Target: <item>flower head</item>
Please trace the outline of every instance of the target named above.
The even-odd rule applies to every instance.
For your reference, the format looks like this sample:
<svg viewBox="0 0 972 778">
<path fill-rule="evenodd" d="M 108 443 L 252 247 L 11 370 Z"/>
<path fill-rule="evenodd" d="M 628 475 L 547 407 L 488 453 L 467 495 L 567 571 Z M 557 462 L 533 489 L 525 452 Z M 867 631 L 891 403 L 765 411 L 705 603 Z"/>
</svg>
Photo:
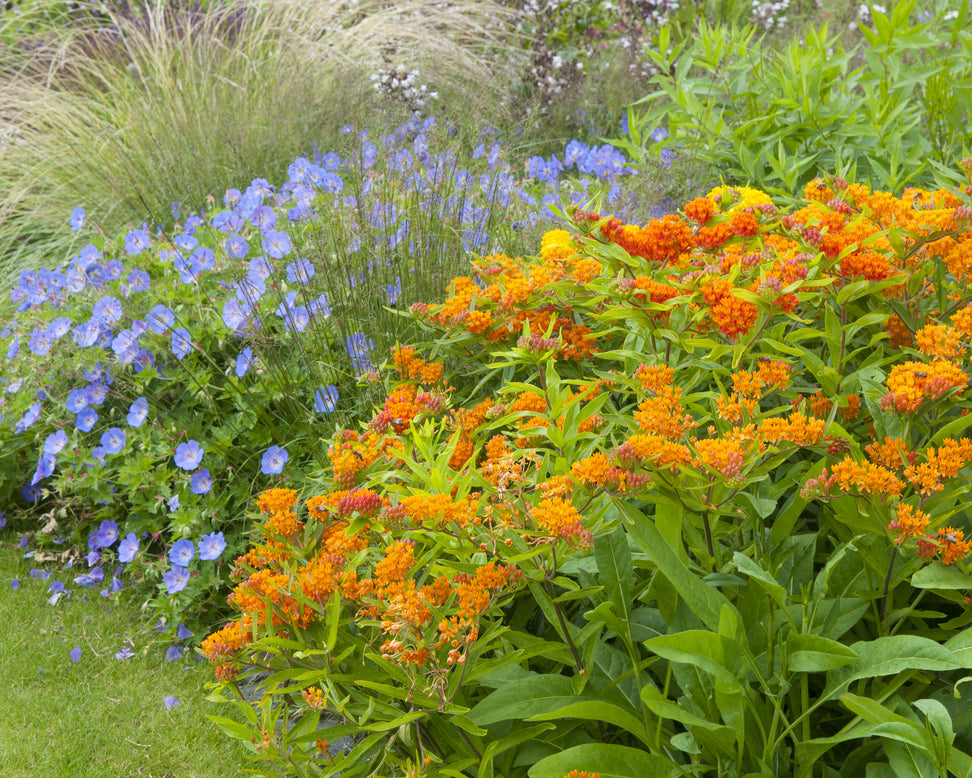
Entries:
<svg viewBox="0 0 972 778">
<path fill-rule="evenodd" d="M 217 559 L 227 547 L 222 532 L 216 532 L 207 535 L 203 535 L 199 543 L 199 557 L 201 560 L 208 561 Z"/>
<path fill-rule="evenodd" d="M 193 542 L 187 539 L 183 539 L 175 542 L 170 550 L 169 557 L 171 563 L 175 566 L 186 567 L 192 559 L 195 552 L 195 548 Z"/>
<path fill-rule="evenodd" d="M 288 451 L 278 446 L 272 445 L 264 454 L 261 460 L 261 473 L 268 475 L 281 473 L 289 457 Z"/>
<path fill-rule="evenodd" d="M 182 469 L 188 471 L 193 471 L 199 466 L 204 454 L 204 450 L 197 441 L 192 439 L 187 442 L 179 444 L 176 449 L 175 458 L 175 464 Z"/>
</svg>

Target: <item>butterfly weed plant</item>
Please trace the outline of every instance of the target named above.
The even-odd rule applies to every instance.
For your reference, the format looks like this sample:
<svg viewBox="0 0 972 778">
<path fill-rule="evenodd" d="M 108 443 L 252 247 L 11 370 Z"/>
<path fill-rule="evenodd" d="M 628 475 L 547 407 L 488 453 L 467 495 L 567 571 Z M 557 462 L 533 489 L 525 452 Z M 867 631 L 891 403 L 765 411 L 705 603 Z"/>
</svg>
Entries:
<svg viewBox="0 0 972 778">
<path fill-rule="evenodd" d="M 398 344 L 391 351 L 387 395 L 366 421 L 341 427 L 326 441 L 326 466 L 262 492 L 246 516 L 255 529 L 250 549 L 234 562 L 232 603 L 240 615 L 202 642 L 219 682 L 212 699 L 235 705 L 247 725 L 215 719 L 250 748 L 257 774 L 561 777 L 576 771 L 622 776 L 930 774 L 964 776 L 972 769 L 966 684 L 972 664 L 969 413 L 967 355 L 972 332 L 967 284 L 972 216 L 972 160 L 965 160 L 955 187 L 893 195 L 832 176 L 810 181 L 798 206 L 785 212 L 760 190 L 722 187 L 643 227 L 577 210 L 567 229 L 549 230 L 533 256 L 485 255 L 452 282 L 447 296 L 411 305 L 415 321 L 427 329 L 424 348 Z M 240 697 L 240 683 L 261 682 L 256 700 Z"/>
</svg>

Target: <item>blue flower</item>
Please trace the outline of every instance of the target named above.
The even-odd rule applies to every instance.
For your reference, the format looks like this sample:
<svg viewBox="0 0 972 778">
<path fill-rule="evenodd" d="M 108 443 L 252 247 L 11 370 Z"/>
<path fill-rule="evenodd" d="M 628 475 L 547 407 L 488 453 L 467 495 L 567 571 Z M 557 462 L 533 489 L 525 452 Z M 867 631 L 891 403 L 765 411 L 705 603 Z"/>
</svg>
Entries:
<svg viewBox="0 0 972 778">
<path fill-rule="evenodd" d="M 126 441 L 126 436 L 124 431 L 118 427 L 113 427 L 103 433 L 100 442 L 106 454 L 111 455 L 117 454 L 124 448 Z"/>
<path fill-rule="evenodd" d="M 203 535 L 199 544 L 199 557 L 201 560 L 208 561 L 217 559 L 226 547 L 226 543 L 222 532 L 217 532 L 207 535 Z"/>
<path fill-rule="evenodd" d="M 93 408 L 85 407 L 77 414 L 75 419 L 77 428 L 82 432 L 86 432 L 90 431 L 98 419 L 98 414 Z"/>
<path fill-rule="evenodd" d="M 180 623 L 177 628 L 177 638 L 183 640 L 187 639 L 194 636 L 194 633 L 185 627 L 184 623 Z"/>
<path fill-rule="evenodd" d="M 114 521 L 106 520 L 101 522 L 100 526 L 89 535 L 88 544 L 90 549 L 94 551 L 109 547 L 114 544 L 118 536 L 117 525 Z"/>
<path fill-rule="evenodd" d="M 332 384 L 314 392 L 314 410 L 319 413 L 330 413 L 334 411 L 339 397 L 337 387 Z"/>
<path fill-rule="evenodd" d="M 170 512 L 174 512 L 179 509 L 180 505 L 179 495 L 174 495 L 167 500 L 167 505 L 169 508 Z"/>
<path fill-rule="evenodd" d="M 169 695 L 164 698 L 163 703 L 166 709 L 170 710 L 174 707 L 178 706 L 180 703 L 179 699 L 174 696 Z"/>
<path fill-rule="evenodd" d="M 38 356 L 43 356 L 49 353 L 52 343 L 52 339 L 42 330 L 37 330 L 33 331 L 28 342 L 28 349 L 34 354 Z"/>
<path fill-rule="evenodd" d="M 77 663 L 80 661 L 82 654 L 82 649 L 79 647 L 75 647 L 69 652 L 70 659 L 73 663 Z"/>
<path fill-rule="evenodd" d="M 242 259 L 249 253 L 249 245 L 243 237 L 238 235 L 233 235 L 225 240 L 224 245 L 228 255 L 235 259 Z"/>
<path fill-rule="evenodd" d="M 190 481 L 190 489 L 194 494 L 201 495 L 207 494 L 213 486 L 213 482 L 208 469 L 204 468 L 193 474 Z"/>
<path fill-rule="evenodd" d="M 129 426 L 137 428 L 141 426 L 147 418 L 149 409 L 148 407 L 147 398 L 143 396 L 134 401 L 130 406 L 127 416 L 127 421 Z"/>
<path fill-rule="evenodd" d="M 170 551 L 169 556 L 170 561 L 174 566 L 187 567 L 194 555 L 195 549 L 193 542 L 187 539 L 183 539 L 175 542 Z"/>
<path fill-rule="evenodd" d="M 250 368 L 253 361 L 253 353 L 251 347 L 245 347 L 237 357 L 235 365 L 235 373 L 237 377 L 242 377 L 246 375 Z"/>
<path fill-rule="evenodd" d="M 116 660 L 121 660 L 131 658 L 134 654 L 130 647 L 125 647 L 116 652 L 115 657 Z"/>
<path fill-rule="evenodd" d="M 250 305 L 240 302 L 238 298 L 234 297 L 225 302 L 223 308 L 222 321 L 229 330 L 235 331 L 240 329 L 245 325 L 250 314 Z"/>
<path fill-rule="evenodd" d="M 127 280 L 131 290 L 137 293 L 143 292 L 149 289 L 151 282 L 150 276 L 145 270 L 137 269 L 130 273 Z"/>
<path fill-rule="evenodd" d="M 127 564 L 133 560 L 139 549 L 139 541 L 135 533 L 129 533 L 120 543 L 118 549 L 118 557 L 120 562 Z"/>
<path fill-rule="evenodd" d="M 165 658 L 167 662 L 173 662 L 177 661 L 181 658 L 184 648 L 180 646 L 171 646 L 166 650 Z"/>
<path fill-rule="evenodd" d="M 262 246 L 266 254 L 276 259 L 280 259 L 289 254 L 293 247 L 290 237 L 286 233 L 270 230 L 264 233 L 262 240 Z"/>
<path fill-rule="evenodd" d="M 72 231 L 76 231 L 80 230 L 84 223 L 86 214 L 84 209 L 82 206 L 78 206 L 73 209 L 69 222 Z"/>
<path fill-rule="evenodd" d="M 121 302 L 116 298 L 110 295 L 106 295 L 98 299 L 93 307 L 93 318 L 105 327 L 110 328 L 120 321 L 124 313 Z"/>
<path fill-rule="evenodd" d="M 266 475 L 281 473 L 289 457 L 288 451 L 278 446 L 272 445 L 263 455 L 261 461 L 261 472 Z"/>
<path fill-rule="evenodd" d="M 48 325 L 44 332 L 52 340 L 56 340 L 64 336 L 70 331 L 72 322 L 69 317 L 63 316 L 57 318 Z"/>
<path fill-rule="evenodd" d="M 185 568 L 177 566 L 173 566 L 163 577 L 163 582 L 166 587 L 167 593 L 171 595 L 179 592 L 185 589 L 189 581 L 190 577 L 189 571 Z"/>
<path fill-rule="evenodd" d="M 346 346 L 351 358 L 352 367 L 358 375 L 366 373 L 374 370 L 374 366 L 370 355 L 371 350 L 375 347 L 373 341 L 367 337 L 365 333 L 360 332 L 346 337 Z"/>
<path fill-rule="evenodd" d="M 44 452 L 40 454 L 35 472 L 30 483 L 31 486 L 36 485 L 39 481 L 52 475 L 56 465 L 57 460 L 56 455 Z"/>
<path fill-rule="evenodd" d="M 169 328 L 173 326 L 175 319 L 173 311 L 166 306 L 159 304 L 152 307 L 146 316 L 146 322 L 149 328 L 156 334 L 164 334 Z"/>
<path fill-rule="evenodd" d="M 15 432 L 19 433 L 25 430 L 35 423 L 40 416 L 41 403 L 34 403 L 24 414 L 20 420 L 15 426 Z"/>
<path fill-rule="evenodd" d="M 171 352 L 180 360 L 184 358 L 188 353 L 192 346 L 191 336 L 188 330 L 184 328 L 177 328 L 172 330 L 171 335 Z"/>
<path fill-rule="evenodd" d="M 187 442 L 179 444 L 176 449 L 175 458 L 175 464 L 184 470 L 189 471 L 193 471 L 199 466 L 204 454 L 204 450 L 197 441 L 192 439 Z"/>
<path fill-rule="evenodd" d="M 60 453 L 64 448 L 68 441 L 66 432 L 62 429 L 49 435 L 44 442 L 44 449 L 45 453 L 54 454 Z"/>
<path fill-rule="evenodd" d="M 109 386 L 100 381 L 94 381 L 85 388 L 87 399 L 89 405 L 99 405 L 103 404 L 109 391 Z"/>
<path fill-rule="evenodd" d="M 295 261 L 287 265 L 286 271 L 287 279 L 292 283 L 299 283 L 305 286 L 315 274 L 315 269 L 313 264 L 308 260 L 304 258 L 300 258 Z"/>
<path fill-rule="evenodd" d="M 85 348 L 93 346 L 97 341 L 101 333 L 101 326 L 97 319 L 93 318 L 83 323 L 74 329 L 75 342 L 81 348 Z"/>
<path fill-rule="evenodd" d="M 310 314 L 326 317 L 332 313 L 329 297 L 325 294 L 321 294 L 317 298 L 310 300 L 307 306 Z"/>
<path fill-rule="evenodd" d="M 125 243 L 125 250 L 130 255 L 137 255 L 143 252 L 150 244 L 150 239 L 148 231 L 147 224 L 143 223 L 142 229 L 130 231 L 126 236 Z"/>
</svg>

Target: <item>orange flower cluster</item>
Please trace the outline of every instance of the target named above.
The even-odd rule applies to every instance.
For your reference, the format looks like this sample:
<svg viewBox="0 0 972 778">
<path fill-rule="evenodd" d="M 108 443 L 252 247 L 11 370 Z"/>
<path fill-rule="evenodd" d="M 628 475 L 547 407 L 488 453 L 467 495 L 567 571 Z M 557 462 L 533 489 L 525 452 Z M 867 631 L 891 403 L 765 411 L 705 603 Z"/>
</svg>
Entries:
<svg viewBox="0 0 972 778">
<path fill-rule="evenodd" d="M 242 618 L 229 624 L 221 629 L 211 634 L 202 641 L 201 647 L 204 654 L 211 663 L 218 664 L 234 656 L 244 647 L 253 641 L 253 632 L 252 617 L 246 613 Z"/>
<path fill-rule="evenodd" d="M 902 470 L 907 466 L 916 464 L 918 457 L 917 452 L 909 451 L 902 439 L 888 436 L 880 444 L 876 441 L 866 446 L 865 450 L 872 461 L 891 470 Z"/>
<path fill-rule="evenodd" d="M 704 297 L 710 308 L 709 317 L 717 329 L 729 340 L 735 340 L 749 332 L 758 318 L 758 310 L 755 304 L 744 300 L 732 294 L 734 287 L 732 283 L 726 279 L 720 277 L 706 280 L 700 288 Z"/>
<path fill-rule="evenodd" d="M 915 340 L 919 351 L 929 357 L 942 360 L 953 360 L 958 358 L 966 352 L 966 345 L 963 341 L 961 332 L 955 328 L 944 325 L 926 325 L 916 333 Z"/>
<path fill-rule="evenodd" d="M 899 503 L 896 508 L 895 519 L 889 524 L 888 529 L 898 534 L 897 543 L 901 544 L 909 537 L 923 537 L 931 519 L 928 514 L 907 504 Z"/>
<path fill-rule="evenodd" d="M 818 444 L 823 438 L 827 423 L 821 419 L 798 413 L 794 413 L 785 418 L 773 417 L 762 420 L 758 426 L 759 437 L 767 443 L 784 441 L 792 443 L 797 446 L 810 446 Z"/>
<path fill-rule="evenodd" d="M 470 409 L 460 409 L 453 412 L 453 421 L 459 432 L 459 439 L 449 461 L 450 467 L 457 471 L 470 460 L 474 451 L 473 435 L 485 419 L 487 414 L 494 404 L 492 400 L 488 398 Z"/>
<path fill-rule="evenodd" d="M 904 472 L 905 477 L 920 495 L 930 495 L 944 488 L 943 481 L 955 477 L 972 457 L 972 440 L 964 438 L 960 440 L 950 439 L 944 440 L 938 449 L 929 448 L 926 454 L 926 462 L 918 464 L 911 464 Z"/>
<path fill-rule="evenodd" d="M 682 256 L 687 254 L 696 246 L 691 227 L 680 218 L 669 214 L 640 228 L 633 225 L 623 225 L 618 219 L 610 219 L 600 227 L 600 236 L 605 240 L 621 246 L 633 257 L 641 257 L 649 261 L 663 265 L 677 264 Z"/>
<path fill-rule="evenodd" d="M 355 484 L 359 474 L 370 466 L 380 457 L 396 446 L 389 439 L 372 432 L 361 435 L 354 431 L 344 431 L 341 436 L 328 450 L 335 482 L 347 488 Z"/>
<path fill-rule="evenodd" d="M 957 365 L 951 361 L 937 360 L 928 364 L 910 361 L 894 367 L 887 379 L 888 394 L 882 400 L 882 408 L 907 414 L 917 411 L 924 403 L 936 400 L 953 390 L 964 390 L 968 383 L 968 375 Z"/>
<path fill-rule="evenodd" d="M 476 519 L 477 502 L 472 498 L 453 501 L 449 496 L 441 494 L 430 494 L 422 492 L 411 494 L 402 498 L 401 504 L 404 514 L 418 526 L 429 527 L 444 527 L 451 524 L 457 527 L 463 527 L 474 523 Z"/>
<path fill-rule="evenodd" d="M 904 487 L 904 483 L 895 476 L 894 472 L 884 467 L 867 461 L 863 462 L 855 462 L 848 456 L 841 462 L 834 465 L 831 469 L 831 476 L 844 491 L 898 497 Z"/>
<path fill-rule="evenodd" d="M 404 380 L 418 380 L 423 384 L 428 385 L 438 382 L 443 376 L 443 367 L 441 363 L 428 362 L 416 356 L 416 349 L 399 345 L 392 349 L 394 366 Z"/>
<path fill-rule="evenodd" d="M 564 776 L 564 778 L 601 778 L 600 773 L 597 772 L 589 773 L 586 771 L 573 770 Z"/>
<path fill-rule="evenodd" d="M 581 515 L 569 501 L 561 497 L 554 497 L 539 501 L 531 510 L 532 517 L 538 528 L 554 537 L 570 541 L 580 547 L 589 547 L 593 541 L 593 537 L 590 532 L 584 529 Z"/>
</svg>

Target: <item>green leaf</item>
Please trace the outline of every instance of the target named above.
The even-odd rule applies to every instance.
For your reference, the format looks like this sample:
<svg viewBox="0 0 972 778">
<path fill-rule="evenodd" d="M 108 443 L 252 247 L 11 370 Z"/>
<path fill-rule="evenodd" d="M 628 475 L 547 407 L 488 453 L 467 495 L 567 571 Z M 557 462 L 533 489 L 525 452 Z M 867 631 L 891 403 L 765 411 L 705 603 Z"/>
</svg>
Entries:
<svg viewBox="0 0 972 778">
<path fill-rule="evenodd" d="M 972 589 L 972 575 L 967 574 L 952 566 L 948 566 L 936 561 L 918 570 L 911 579 L 912 586 L 923 589 L 958 590 Z"/>
<path fill-rule="evenodd" d="M 507 720 L 521 720 L 578 702 L 579 698 L 572 691 L 571 678 L 557 675 L 535 675 L 496 690 L 471 709 L 467 715 L 470 720 L 479 727 Z"/>
<path fill-rule="evenodd" d="M 857 653 L 846 646 L 840 643 L 818 635 L 794 633 L 790 633 L 787 639 L 788 658 L 788 667 L 793 672 L 814 672 L 829 671 L 856 661 L 860 657 Z"/>
<path fill-rule="evenodd" d="M 608 723 L 626 730 L 647 745 L 651 744 L 652 740 L 646 732 L 644 722 L 628 711 L 615 704 L 596 700 L 586 700 L 530 717 L 527 721 L 547 721 L 562 718 L 575 718 Z"/>
<path fill-rule="evenodd" d="M 721 635 L 703 630 L 686 630 L 676 633 L 656 637 L 644 642 L 645 647 L 660 656 L 671 661 L 695 666 L 723 682 L 731 692 L 741 688 L 739 681 L 741 666 L 741 658 L 737 643 L 728 639 Z"/>
<path fill-rule="evenodd" d="M 695 615 L 711 630 L 718 630 L 722 605 L 729 605 L 728 599 L 717 590 L 707 585 L 685 565 L 648 517 L 624 500 L 616 500 L 615 504 L 626 518 L 629 531 L 637 546 L 668 580 Z"/>
<path fill-rule="evenodd" d="M 942 672 L 963 667 L 949 649 L 933 640 L 915 635 L 899 635 L 858 642 L 849 647 L 860 656 L 856 662 L 828 673 L 827 687 L 821 695 L 822 700 L 835 696 L 855 680 L 895 674 L 907 670 L 922 670 Z"/>
<path fill-rule="evenodd" d="M 618 526 L 610 535 L 603 535 L 595 539 L 594 553 L 601 582 L 605 587 L 615 604 L 615 612 L 625 620 L 631 607 L 635 578 L 632 556 L 628 544 L 627 533 L 622 526 Z"/>
<path fill-rule="evenodd" d="M 766 571 L 755 562 L 739 552 L 733 552 L 733 563 L 739 571 L 747 575 L 758 585 L 767 592 L 782 609 L 786 607 L 787 594 L 785 588 L 781 585 Z"/>
<path fill-rule="evenodd" d="M 528 771 L 529 778 L 562 778 L 572 770 L 600 773 L 601 778 L 667 778 L 672 769 L 672 763 L 669 759 L 651 755 L 642 750 L 618 745 L 595 743 L 590 743 L 573 747 L 547 757 L 534 764 Z"/>
</svg>

